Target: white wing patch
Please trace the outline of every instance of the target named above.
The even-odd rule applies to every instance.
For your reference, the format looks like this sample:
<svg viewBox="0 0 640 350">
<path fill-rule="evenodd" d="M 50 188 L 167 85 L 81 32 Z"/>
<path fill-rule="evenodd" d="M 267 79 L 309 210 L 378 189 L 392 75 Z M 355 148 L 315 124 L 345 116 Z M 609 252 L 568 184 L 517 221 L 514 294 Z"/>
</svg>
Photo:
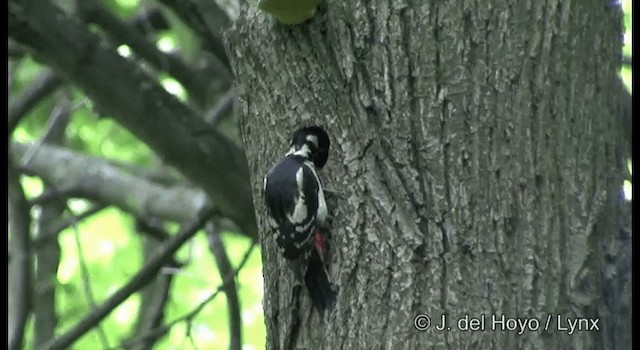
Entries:
<svg viewBox="0 0 640 350">
<path fill-rule="evenodd" d="M 264 178 L 263 181 L 263 192 L 266 192 L 267 185 L 267 181 L 268 173 L 267 174 Z"/>
<path fill-rule="evenodd" d="M 302 223 L 307 219 L 308 209 L 306 203 L 306 199 L 302 191 L 304 178 L 303 168 L 301 166 L 296 173 L 296 180 L 298 188 L 298 197 L 295 202 L 295 206 L 292 214 L 287 216 L 289 221 L 294 224 L 298 224 Z"/>
<path fill-rule="evenodd" d="M 274 232 L 275 233 L 277 232 L 278 226 L 277 222 L 269 215 L 268 216 L 268 223 L 270 227 Z"/>
<path fill-rule="evenodd" d="M 308 167 L 315 179 L 318 186 L 317 199 L 318 197 L 318 207 L 316 215 L 316 220 L 320 226 L 325 226 L 328 218 L 328 211 L 323 190 L 322 185 L 317 174 L 313 165 L 310 161 L 307 161 L 303 164 Z"/>
<path fill-rule="evenodd" d="M 303 189 L 304 181 L 304 170 L 301 166 L 296 173 L 296 182 L 298 190 L 300 194 L 303 194 L 302 189 Z"/>
<path fill-rule="evenodd" d="M 328 211 L 327 206 L 325 200 L 324 193 L 321 185 L 318 181 L 318 209 L 316 217 L 316 220 L 320 226 L 325 227 L 326 227 L 328 216 Z"/>
</svg>

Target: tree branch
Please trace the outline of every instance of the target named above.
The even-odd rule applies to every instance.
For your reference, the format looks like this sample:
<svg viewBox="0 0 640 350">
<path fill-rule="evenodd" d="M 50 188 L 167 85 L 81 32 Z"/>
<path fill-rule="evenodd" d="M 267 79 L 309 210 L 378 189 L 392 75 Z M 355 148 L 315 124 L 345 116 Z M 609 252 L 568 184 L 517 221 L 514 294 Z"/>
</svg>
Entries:
<svg viewBox="0 0 640 350">
<path fill-rule="evenodd" d="M 82 197 L 86 195 L 83 191 L 76 188 L 67 188 L 63 190 L 60 190 L 55 187 L 46 187 L 40 195 L 28 200 L 29 206 L 41 205 L 45 205 L 54 202 L 66 201 L 68 199 L 74 197 Z M 28 160 L 22 162 L 28 164 L 31 162 Z M 27 172 L 29 172 L 28 167 L 23 168 Z"/>
<path fill-rule="evenodd" d="M 242 349 L 242 322 L 240 302 L 238 296 L 235 280 L 231 278 L 224 290 L 226 296 L 229 314 L 229 337 L 230 339 L 229 350 L 238 350 Z M 209 248 L 214 256 L 220 277 L 224 281 L 225 277 L 233 272 L 233 268 L 228 256 L 223 242 L 220 237 L 220 233 L 212 223 L 206 229 L 209 244 Z"/>
<path fill-rule="evenodd" d="M 160 166 L 152 168 L 143 168 L 132 163 L 114 159 L 109 159 L 106 161 L 125 172 L 129 173 L 135 176 L 143 178 L 155 183 L 170 187 L 178 185 L 178 184 L 187 182 L 186 178 L 180 173 L 171 167 L 158 165 Z"/>
<path fill-rule="evenodd" d="M 191 311 L 167 324 L 154 329 L 147 333 L 137 338 L 133 339 L 121 344 L 119 348 L 127 348 L 133 345 L 150 337 L 158 337 L 165 334 L 175 325 L 181 322 L 191 322 L 204 308 L 208 304 L 234 280 L 242 268 L 244 267 L 257 243 L 256 241 L 252 241 L 250 246 L 245 253 L 238 267 L 226 276 L 219 287 L 195 308 Z"/>
<path fill-rule="evenodd" d="M 127 173 L 112 165 L 108 161 L 68 150 L 57 146 L 43 144 L 35 151 L 27 164 L 21 165 L 25 172 L 41 177 L 48 183 L 57 189 L 53 192 L 45 192 L 41 197 L 34 199 L 37 203 L 52 198 L 57 198 L 60 193 L 85 198 L 96 199 L 102 203 L 116 206 L 137 216 L 152 216 L 178 222 L 184 221 L 193 217 L 193 213 L 200 211 L 207 204 L 207 195 L 199 189 L 180 186 L 168 188 Z M 20 159 L 29 152 L 29 146 L 18 143 L 11 143 L 11 150 L 16 159 Z"/>
<path fill-rule="evenodd" d="M 37 250 L 35 239 L 32 245 L 36 262 L 35 275 L 34 318 L 34 339 L 35 347 L 38 348 L 54 336 L 58 321 L 56 309 L 56 299 L 57 275 L 61 254 L 61 249 L 57 239 L 49 239 Z M 64 143 L 66 130 L 70 119 L 71 107 L 71 93 L 65 88 L 57 99 L 57 103 L 48 119 L 48 126 L 39 141 L 60 145 Z M 66 201 L 52 201 L 41 206 L 41 213 L 37 216 L 36 235 L 36 240 L 46 235 L 51 230 L 51 226 L 61 217 L 66 208 Z M 48 186 L 45 182 L 45 193 Z"/>
<path fill-rule="evenodd" d="M 80 269 L 81 282 L 86 298 L 91 309 L 96 309 L 97 304 L 93 292 L 93 290 L 88 268 L 85 259 L 80 238 L 80 234 L 75 221 L 73 225 L 74 231 L 74 241 L 78 255 L 78 261 Z M 104 330 L 101 324 L 96 324 L 98 338 L 103 347 L 109 347 L 108 339 Z M 70 212 L 70 208 L 66 207 Z"/>
<path fill-rule="evenodd" d="M 8 349 L 13 350 L 22 348 L 25 326 L 31 309 L 32 275 L 32 267 L 30 233 L 31 218 L 29 212 L 29 208 L 19 178 L 19 173 L 15 167 L 9 155 L 8 172 L 9 232 L 10 236 L 9 243 L 9 249 L 12 255 L 9 265 L 8 328 Z"/>
<path fill-rule="evenodd" d="M 143 35 L 147 35 L 158 32 L 162 30 L 165 30 L 170 28 L 169 24 L 162 13 L 158 7 L 154 7 L 152 8 L 145 8 L 138 12 L 133 19 L 129 22 L 131 26 L 134 30 L 143 34 Z"/>
<path fill-rule="evenodd" d="M 96 204 L 91 207 L 80 214 L 63 217 L 58 216 L 57 220 L 53 221 L 42 230 L 41 235 L 39 235 L 32 241 L 32 248 L 35 250 L 40 250 L 50 242 L 55 240 L 61 231 L 105 209 L 108 206 L 101 204 Z"/>
<path fill-rule="evenodd" d="M 118 55 L 113 47 L 105 43 L 75 18 L 71 18 L 47 1 L 29 2 L 9 0 L 9 32 L 11 36 L 33 50 L 35 57 L 50 65 L 84 90 L 104 113 L 110 115 L 167 161 L 206 191 L 215 202 L 223 215 L 233 220 L 244 232 L 253 237 L 257 237 L 257 227 L 255 219 L 246 158 L 243 150 L 217 131 L 209 127 L 205 121 L 167 92 L 137 66 Z"/>
<path fill-rule="evenodd" d="M 195 235 L 214 214 L 214 210 L 210 208 L 206 207 L 197 216 L 193 221 L 183 225 L 177 235 L 167 242 L 159 252 L 151 258 L 145 266 L 123 286 L 110 297 L 102 304 L 96 308 L 77 323 L 68 331 L 44 346 L 48 350 L 67 349 L 77 340 L 89 330 L 94 327 L 112 311 L 132 294 L 151 282 L 158 272 L 167 262 L 171 260 L 176 251 Z"/>
<path fill-rule="evenodd" d="M 161 242 L 165 241 L 172 236 L 167 232 L 163 226 L 163 222 L 159 219 L 155 218 L 149 218 L 137 217 L 135 224 L 135 230 L 146 236 L 156 242 Z"/>
<path fill-rule="evenodd" d="M 195 308 L 192 311 L 173 321 L 172 324 L 179 322 L 184 321 L 188 322 L 187 329 L 190 329 L 190 324 L 195 317 L 203 310 L 205 306 L 215 298 L 220 292 L 225 290 L 228 286 L 235 278 L 239 272 L 244 266 L 248 260 L 256 244 L 256 241 L 253 241 L 250 246 L 245 253 L 237 269 L 232 271 L 223 279 L 222 283 L 216 291 L 215 291 Z"/>
<path fill-rule="evenodd" d="M 170 292 L 173 280 L 175 275 L 171 273 L 160 273 L 157 277 L 157 281 L 153 289 L 149 288 L 150 298 L 143 300 L 143 305 L 140 310 L 136 334 L 145 334 L 151 330 L 161 326 L 164 319 L 164 311 L 167 303 L 170 299 Z M 153 349 L 155 343 L 162 338 L 162 334 L 155 337 L 146 337 L 141 345 L 135 347 L 142 349 Z M 175 263 L 168 266 L 172 268 L 180 268 L 180 265 Z"/>
<path fill-rule="evenodd" d="M 223 95 L 209 112 L 207 112 L 205 119 L 208 123 L 214 127 L 216 127 L 226 116 L 230 115 L 233 109 L 233 105 L 236 94 L 235 89 L 231 89 Z"/>
<path fill-rule="evenodd" d="M 213 54 L 224 66 L 228 70 L 230 70 L 230 65 L 222 39 L 222 30 L 230 24 L 229 18 L 214 1 L 188 0 L 160 0 L 161 3 L 172 9 L 175 14 L 196 33 L 202 41 L 205 49 Z"/>
<path fill-rule="evenodd" d="M 57 89 L 62 84 L 62 80 L 47 69 L 42 72 L 35 78 L 35 82 L 25 89 L 18 97 L 11 99 L 8 109 L 8 134 L 11 135 L 19 123 L 31 110 L 34 107 L 41 101 Z"/>
<path fill-rule="evenodd" d="M 136 338 L 138 334 L 143 334 L 161 325 L 164 319 L 164 312 L 166 305 L 169 300 L 172 283 L 175 274 L 160 272 L 153 283 L 145 287 L 141 292 L 141 304 L 139 308 L 134 334 L 131 338 Z M 162 226 L 162 221 L 154 219 L 148 220 L 144 218 L 136 218 L 136 230 L 151 239 L 144 239 L 145 261 L 152 257 L 151 253 L 157 250 L 159 243 L 171 237 Z M 161 337 L 149 337 L 133 348 L 138 349 L 152 349 L 154 345 Z M 183 265 L 173 260 L 166 266 L 171 269 L 178 269 Z"/>
<path fill-rule="evenodd" d="M 57 275 L 61 254 L 61 249 L 57 239 L 59 231 L 52 235 L 48 234 L 52 231 L 52 226 L 56 224 L 64 211 L 64 207 L 61 203 L 51 202 L 42 206 L 41 214 L 37 217 L 36 236 L 33 241 L 32 245 L 37 263 L 35 271 L 34 306 L 34 348 L 38 348 L 54 336 L 58 321 L 58 317 L 56 311 L 56 287 Z"/>
<path fill-rule="evenodd" d="M 31 149 L 34 151 L 38 149 L 43 143 L 48 141 L 54 144 L 61 144 L 60 140 L 63 140 L 65 131 L 69 121 L 71 110 L 71 98 L 65 95 L 66 103 L 56 105 L 47 121 L 47 124 L 42 135 Z M 29 154 L 22 157 L 21 163 L 27 163 L 32 154 Z"/>
<path fill-rule="evenodd" d="M 96 24 L 102 28 L 115 42 L 125 44 L 159 70 L 167 73 L 175 78 L 185 86 L 189 93 L 200 106 L 204 106 L 209 96 L 213 96 L 220 91 L 213 91 L 213 87 L 220 88 L 219 84 L 210 84 L 217 79 L 226 80 L 226 87 L 230 85 L 229 77 L 227 72 L 219 72 L 213 77 L 200 74 L 194 69 L 190 69 L 179 56 L 165 53 L 159 50 L 154 43 L 149 41 L 142 35 L 133 30 L 133 26 L 126 24 L 117 17 L 100 2 L 93 0 L 86 0 L 79 3 L 79 10 L 88 22 Z"/>
</svg>

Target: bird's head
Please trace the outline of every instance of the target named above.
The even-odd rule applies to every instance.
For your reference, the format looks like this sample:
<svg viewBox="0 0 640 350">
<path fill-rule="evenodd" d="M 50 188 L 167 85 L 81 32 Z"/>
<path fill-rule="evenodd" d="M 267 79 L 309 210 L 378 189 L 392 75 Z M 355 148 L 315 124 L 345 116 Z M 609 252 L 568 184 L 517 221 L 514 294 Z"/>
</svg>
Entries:
<svg viewBox="0 0 640 350">
<path fill-rule="evenodd" d="M 330 145 L 328 134 L 320 127 L 312 126 L 299 129 L 293 134 L 290 145 L 291 147 L 287 155 L 292 154 L 300 156 L 310 160 L 314 163 L 315 168 L 320 169 L 324 166 L 328 159 L 328 153 Z"/>
</svg>

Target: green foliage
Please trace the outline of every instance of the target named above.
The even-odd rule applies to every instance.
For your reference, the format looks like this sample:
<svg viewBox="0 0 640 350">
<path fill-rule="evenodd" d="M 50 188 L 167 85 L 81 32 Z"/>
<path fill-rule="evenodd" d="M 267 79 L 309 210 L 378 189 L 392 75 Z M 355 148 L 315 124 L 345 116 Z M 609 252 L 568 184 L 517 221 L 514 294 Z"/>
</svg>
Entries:
<svg viewBox="0 0 640 350">
<path fill-rule="evenodd" d="M 140 4 L 141 0 L 108 0 L 103 3 L 112 11 L 121 17 L 127 17 L 131 16 L 137 12 L 141 4 Z"/>
<path fill-rule="evenodd" d="M 201 45 L 197 36 L 171 11 L 167 10 L 163 10 L 162 13 L 170 24 L 172 31 L 163 31 L 159 33 L 159 42 L 165 36 L 169 37 L 176 44 L 176 48 L 180 50 L 182 57 L 188 62 L 195 63 L 196 60 L 201 49 Z"/>
<path fill-rule="evenodd" d="M 207 247 L 207 241 L 205 235 L 200 235 L 195 238 L 192 246 L 183 248 L 178 255 L 182 260 L 191 259 L 195 262 L 187 267 L 177 275 L 174 283 L 177 291 L 186 291 L 175 295 L 171 303 L 176 307 L 172 307 L 167 315 L 168 319 L 175 319 L 185 315 L 196 307 L 213 292 L 222 282 L 211 254 Z M 261 301 L 262 297 L 262 276 L 259 250 L 255 250 L 249 260 L 237 278 L 238 288 L 238 293 L 241 304 L 243 318 L 244 344 L 259 349 L 263 348 L 266 335 L 263 321 Z M 227 304 L 226 299 L 223 295 L 219 295 L 203 309 L 193 321 L 192 328 L 193 336 L 198 338 L 197 344 L 199 348 L 210 349 L 227 349 L 229 340 Z M 249 241 L 231 233 L 225 233 L 222 237 L 233 265 L 237 266 L 250 245 Z M 172 344 L 189 344 L 184 325 L 173 328 L 169 336 Z"/>
<path fill-rule="evenodd" d="M 78 247 L 76 237 L 81 243 L 83 259 L 87 266 L 92 293 L 98 304 L 119 288 L 142 267 L 142 242 L 129 215 L 116 209 L 109 209 L 79 223 L 77 227 L 64 230 L 59 237 L 62 253 L 57 282 L 57 309 L 59 317 L 59 330 L 64 331 L 75 324 L 94 308 L 89 301 L 83 284 Z M 221 281 L 204 233 L 199 233 L 191 243 L 178 252 L 177 259 L 188 263 L 174 278 L 170 301 L 167 305 L 165 320 L 169 322 L 190 312 L 205 298 L 217 289 Z M 150 151 L 125 130 L 109 120 L 98 119 L 87 110 L 77 110 L 69 129 L 70 144 L 76 149 L 99 156 L 140 164 L 149 163 Z M 250 348 L 263 349 L 266 335 L 262 313 L 262 275 L 259 249 L 255 250 L 237 279 L 243 318 L 243 343 Z M 220 294 L 202 310 L 193 321 L 190 334 L 200 349 L 227 349 L 229 340 L 227 303 L 224 294 Z M 135 294 L 110 314 L 101 324 L 111 347 L 129 337 L 135 324 L 140 298 Z M 187 349 L 191 347 L 184 324 L 180 324 L 156 345 L 156 349 Z M 250 243 L 247 239 L 233 233 L 224 233 L 223 238 L 233 266 L 238 265 Z M 104 347 L 95 329 L 77 342 L 74 348 L 83 349 L 98 349 Z M 23 177 L 22 182 L 28 197 L 33 198 L 42 193 L 43 184 L 37 177 Z M 21 125 L 18 131 L 25 139 L 35 136 L 37 131 Z M 80 212 L 85 209 L 82 201 L 69 204 L 74 211 Z M 27 344 L 33 343 L 28 332 Z M 171 225 L 174 231 L 178 225 Z"/>
<path fill-rule="evenodd" d="M 80 264 L 83 260 L 88 272 L 90 290 L 96 304 L 100 304 L 125 283 L 143 266 L 143 239 L 135 230 L 131 216 L 116 209 L 108 209 L 63 231 L 59 237 L 62 254 L 56 284 L 57 290 L 58 334 L 65 332 L 94 309 L 87 294 Z M 66 147 L 91 155 L 145 167 L 152 167 L 160 162 L 151 150 L 120 125 L 96 111 L 92 103 L 78 89 L 70 92 L 59 91 L 40 102 L 20 123 L 13 135 L 15 140 L 21 142 L 34 142 L 46 133 L 48 121 L 59 98 L 65 93 L 72 98 L 70 122 L 66 130 Z M 167 304 L 164 322 L 170 322 L 188 313 L 220 286 L 221 280 L 204 233 L 200 231 L 192 242 L 178 252 L 177 258 L 186 264 L 174 277 L 170 300 Z M 265 345 L 266 333 L 262 312 L 262 274 L 259 248 L 255 250 L 237 279 L 243 319 L 243 343 L 247 349 L 262 349 Z M 228 315 L 225 294 L 221 293 L 194 318 L 190 334 L 199 349 L 227 349 L 229 340 Z M 140 303 L 140 296 L 136 293 L 111 313 L 100 325 L 112 348 L 132 335 Z M 44 70 L 42 66 L 30 59 L 23 59 L 15 71 L 9 96 L 19 96 Z M 187 335 L 186 323 L 181 322 L 156 344 L 155 349 L 188 349 L 193 346 Z M 223 236 L 232 265 L 237 267 L 250 243 L 247 238 L 228 231 Z M 74 344 L 73 349 L 105 349 L 96 327 Z M 39 178 L 23 176 L 22 183 L 28 198 L 35 198 L 43 192 L 43 183 Z M 28 348 L 33 347 L 33 318 L 28 325 L 25 344 Z M 70 201 L 70 207 L 78 214 L 87 206 L 83 201 Z M 159 81 L 173 83 L 174 79 L 164 75 L 158 77 Z M 162 36 L 175 41 L 175 35 L 167 33 Z M 179 225 L 171 225 L 169 232 L 175 233 Z M 118 7 L 119 14 L 126 15 L 128 10 Z M 82 257 L 76 241 L 80 243 Z"/>
<path fill-rule="evenodd" d="M 153 159 L 151 150 L 143 143 L 136 138 L 127 130 L 123 128 L 113 121 L 105 118 L 97 118 L 93 112 L 88 108 L 81 107 L 76 110 L 67 129 L 67 146 L 72 149 L 93 155 L 102 157 L 131 163 L 142 166 L 146 166 L 150 165 Z"/>
<path fill-rule="evenodd" d="M 80 263 L 83 259 L 87 266 L 92 293 L 97 301 L 104 300 L 116 290 L 140 268 L 142 261 L 141 239 L 131 232 L 132 220 L 115 209 L 109 209 L 94 217 L 77 224 L 77 231 L 71 228 L 62 232 L 59 239 L 62 250 L 62 257 L 58 272 L 58 282 L 59 288 L 57 309 L 60 319 L 60 329 L 66 329 L 72 326 L 93 309 L 86 295 L 83 283 Z M 119 340 L 127 336 L 135 320 L 136 308 L 139 304 L 139 297 L 135 295 L 119 307 L 102 323 L 102 327 L 112 345 Z M 102 348 L 95 329 L 77 343 L 78 348 Z M 82 249 L 82 258 L 76 240 L 80 241 Z"/>
<path fill-rule="evenodd" d="M 35 139 L 37 135 L 41 134 L 45 127 L 51 111 L 54 105 L 54 101 L 49 98 L 35 105 L 28 117 L 21 121 L 21 126 L 14 135 L 16 140 L 22 142 Z M 42 67 L 30 58 L 23 58 L 16 66 L 10 79 L 12 79 L 9 90 L 9 97 L 17 96 L 23 93 L 32 83 L 38 79 L 43 72 Z"/>
<path fill-rule="evenodd" d="M 93 296 L 99 302 L 107 298 L 142 267 L 143 259 L 141 238 L 133 229 L 133 223 L 130 217 L 116 209 L 108 209 L 93 217 L 78 223 L 77 227 L 64 230 L 60 235 L 59 242 L 63 251 L 57 279 L 57 309 L 59 317 L 59 329 L 63 331 L 74 325 L 93 309 L 86 294 L 80 264 L 83 259 L 87 267 Z M 176 257 L 187 265 L 175 274 L 171 295 L 166 310 L 166 320 L 170 322 L 187 314 L 218 288 L 222 282 L 207 243 L 206 236 L 201 232 L 186 246 L 179 250 Z M 255 249 L 248 261 L 237 277 L 238 292 L 242 307 L 244 344 L 248 348 L 263 349 L 266 335 L 262 313 L 262 275 L 259 249 Z M 191 335 L 199 349 L 227 349 L 229 340 L 227 303 L 224 294 L 220 294 L 195 317 L 191 326 Z M 101 324 L 111 347 L 130 336 L 136 320 L 140 299 L 139 295 L 135 294 L 112 312 Z M 234 233 L 223 233 L 222 238 L 234 267 L 239 264 L 250 244 L 249 240 Z M 167 336 L 157 344 L 156 349 L 187 349 L 191 347 L 184 322 L 173 328 Z M 104 347 L 95 329 L 75 343 L 77 349 L 98 349 Z M 26 191 L 32 198 L 42 191 L 42 182 L 35 178 L 25 177 L 22 181 Z M 73 201 L 70 205 L 74 211 L 82 211 L 86 205 L 81 201 Z M 80 241 L 82 249 L 82 258 L 76 240 Z"/>
</svg>

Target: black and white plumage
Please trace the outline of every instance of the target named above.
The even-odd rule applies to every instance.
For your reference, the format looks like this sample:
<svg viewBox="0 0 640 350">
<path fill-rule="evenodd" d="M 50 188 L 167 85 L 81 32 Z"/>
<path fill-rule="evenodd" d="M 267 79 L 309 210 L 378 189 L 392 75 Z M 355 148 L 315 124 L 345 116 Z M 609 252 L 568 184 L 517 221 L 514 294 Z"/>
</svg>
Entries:
<svg viewBox="0 0 640 350">
<path fill-rule="evenodd" d="M 274 230 L 276 244 L 294 272 L 298 281 L 304 280 L 313 302 L 322 311 L 335 303 L 335 294 L 332 290 L 323 260 L 323 251 L 329 217 L 322 186 L 316 171 L 324 166 L 328 158 L 329 138 L 323 129 L 316 127 L 301 128 L 293 134 L 289 151 L 268 172 L 264 180 L 264 195 L 270 218 L 270 224 Z"/>
</svg>

